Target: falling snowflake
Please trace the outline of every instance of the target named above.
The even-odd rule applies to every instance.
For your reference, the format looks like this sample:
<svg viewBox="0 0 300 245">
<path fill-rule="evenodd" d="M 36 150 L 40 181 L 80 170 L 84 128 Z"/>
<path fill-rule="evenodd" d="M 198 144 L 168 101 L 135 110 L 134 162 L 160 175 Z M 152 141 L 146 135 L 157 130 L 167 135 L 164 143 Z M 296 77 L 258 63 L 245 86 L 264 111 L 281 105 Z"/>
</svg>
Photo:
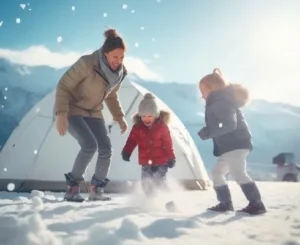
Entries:
<svg viewBox="0 0 300 245">
<path fill-rule="evenodd" d="M 72 11 L 75 11 L 75 6 L 72 6 L 71 10 L 72 8 Z"/>
<path fill-rule="evenodd" d="M 62 42 L 62 37 L 60 36 L 58 37 L 57 38 L 57 42 L 60 43 Z"/>
<path fill-rule="evenodd" d="M 156 58 L 156 59 L 160 57 L 160 55 L 156 53 L 154 54 L 154 58 Z"/>
<path fill-rule="evenodd" d="M 29 8 L 29 11 L 31 11 L 31 8 Z"/>
<path fill-rule="evenodd" d="M 2 21 L 0 21 L 0 28 L 2 26 L 4 22 Z"/>
<path fill-rule="evenodd" d="M 8 88 L 6 86 L 5 91 L 8 91 Z"/>
<path fill-rule="evenodd" d="M 18 19 L 17 17 L 16 22 L 18 25 L 21 21 L 21 19 L 19 18 Z"/>
<path fill-rule="evenodd" d="M 7 100 L 7 98 L 8 97 L 4 96 L 4 100 Z"/>
<path fill-rule="evenodd" d="M 4 168 L 5 173 L 7 170 L 7 168 Z"/>
<path fill-rule="evenodd" d="M 155 0 L 159 3 L 162 1 L 160 0 Z"/>
<path fill-rule="evenodd" d="M 36 108 L 36 113 L 39 113 L 40 112 L 40 108 Z"/>
<path fill-rule="evenodd" d="M 157 40 L 154 38 L 152 38 L 152 41 L 155 42 Z"/>
<path fill-rule="evenodd" d="M 219 123 L 219 128 L 222 128 L 223 126 L 223 124 L 221 123 Z"/>
<path fill-rule="evenodd" d="M 13 183 L 9 183 L 7 186 L 8 191 L 13 191 L 15 188 L 15 184 Z"/>
<path fill-rule="evenodd" d="M 26 4 L 20 4 L 20 6 L 23 10 L 24 8 L 25 10 Z"/>
<path fill-rule="evenodd" d="M 139 28 L 142 30 L 146 29 L 142 26 Z"/>
<path fill-rule="evenodd" d="M 34 150 L 34 151 L 35 156 L 38 152 L 37 150 Z"/>
<path fill-rule="evenodd" d="M 139 43 L 137 42 L 133 45 L 135 45 L 135 47 L 139 47 Z"/>
<path fill-rule="evenodd" d="M 107 17 L 109 15 L 107 13 L 103 13 L 103 17 Z"/>
<path fill-rule="evenodd" d="M 27 3 L 28 7 L 30 4 L 31 3 Z"/>
<path fill-rule="evenodd" d="M 122 7 L 124 8 L 122 9 L 127 9 L 128 6 L 125 4 L 124 3 Z"/>
<path fill-rule="evenodd" d="M 3 108 L 4 108 L 4 105 L 0 106 Z"/>
<path fill-rule="evenodd" d="M 134 12 L 135 14 L 135 10 L 131 10 L 132 15 Z"/>
</svg>

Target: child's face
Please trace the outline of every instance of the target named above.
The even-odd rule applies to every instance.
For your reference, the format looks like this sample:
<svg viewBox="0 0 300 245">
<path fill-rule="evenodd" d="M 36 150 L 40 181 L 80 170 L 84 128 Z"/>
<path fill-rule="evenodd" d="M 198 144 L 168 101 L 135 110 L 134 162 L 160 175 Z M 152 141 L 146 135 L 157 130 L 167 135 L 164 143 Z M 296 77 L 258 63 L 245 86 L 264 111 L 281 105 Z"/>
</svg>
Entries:
<svg viewBox="0 0 300 245">
<path fill-rule="evenodd" d="M 200 91 L 203 99 L 206 100 L 208 96 L 211 91 L 212 90 L 208 88 L 205 84 L 201 83 L 200 86 Z"/>
<path fill-rule="evenodd" d="M 145 115 L 141 117 L 142 122 L 147 126 L 148 126 L 148 127 L 152 125 L 155 119 L 154 116 L 149 115 Z"/>
</svg>

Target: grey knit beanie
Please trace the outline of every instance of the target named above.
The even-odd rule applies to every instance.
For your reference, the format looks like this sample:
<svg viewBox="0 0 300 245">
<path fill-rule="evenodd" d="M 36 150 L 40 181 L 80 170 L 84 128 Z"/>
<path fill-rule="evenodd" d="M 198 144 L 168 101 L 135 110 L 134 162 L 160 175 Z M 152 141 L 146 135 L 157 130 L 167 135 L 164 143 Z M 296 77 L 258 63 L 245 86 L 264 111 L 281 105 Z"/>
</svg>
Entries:
<svg viewBox="0 0 300 245">
<path fill-rule="evenodd" d="M 138 109 L 138 114 L 139 116 L 148 115 L 155 116 L 153 117 L 158 118 L 160 114 L 160 111 L 157 104 L 154 96 L 150 93 L 146 93 L 140 103 Z"/>
</svg>

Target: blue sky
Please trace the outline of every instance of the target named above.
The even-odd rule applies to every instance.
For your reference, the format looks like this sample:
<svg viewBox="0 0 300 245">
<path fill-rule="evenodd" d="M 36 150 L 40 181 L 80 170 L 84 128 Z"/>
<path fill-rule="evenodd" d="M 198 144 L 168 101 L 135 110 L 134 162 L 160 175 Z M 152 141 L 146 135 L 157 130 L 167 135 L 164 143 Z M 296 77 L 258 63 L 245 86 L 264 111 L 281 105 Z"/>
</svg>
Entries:
<svg viewBox="0 0 300 245">
<path fill-rule="evenodd" d="M 25 65 L 34 65 L 39 62 L 28 59 L 34 56 L 29 52 L 34 52 L 41 63 L 45 63 L 48 56 L 35 49 L 27 50 L 33 47 L 43 47 L 48 52 L 68 56 L 68 61 L 61 61 L 61 66 L 65 65 L 78 54 L 99 48 L 103 41 L 103 32 L 107 26 L 115 27 L 124 38 L 128 46 L 127 57 L 133 58 L 139 61 L 165 82 L 197 83 L 202 76 L 212 71 L 214 67 L 219 67 L 230 80 L 245 84 L 251 91 L 253 97 L 265 98 L 269 100 L 281 101 L 300 105 L 299 93 L 300 89 L 300 71 L 299 67 L 300 59 L 300 1 L 296 0 L 277 1 L 273 0 L 260 0 L 246 1 L 230 0 L 226 1 L 218 0 L 205 1 L 199 0 L 79 0 L 29 0 L 25 1 L 9 0 L 0 0 L 0 23 L 3 22 L 0 28 L 0 56 L 20 63 L 24 61 Z M 131 63 L 131 70 L 139 69 L 139 63 Z M 57 42 L 57 36 L 62 36 L 62 43 Z M 26 4 L 26 8 L 22 9 L 19 4 Z M 20 18 L 21 22 L 17 25 L 16 18 Z M 135 42 L 139 42 L 139 47 L 135 47 Z M 128 5 L 126 9 L 122 9 L 124 4 Z M 75 11 L 71 10 L 74 5 Z"/>
</svg>

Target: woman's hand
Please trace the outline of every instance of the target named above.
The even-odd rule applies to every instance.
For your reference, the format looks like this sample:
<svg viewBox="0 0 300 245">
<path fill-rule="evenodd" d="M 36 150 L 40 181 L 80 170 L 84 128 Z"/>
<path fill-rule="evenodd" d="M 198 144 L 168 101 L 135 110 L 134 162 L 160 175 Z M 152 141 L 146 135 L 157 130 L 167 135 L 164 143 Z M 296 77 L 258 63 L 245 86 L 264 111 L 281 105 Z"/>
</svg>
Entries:
<svg viewBox="0 0 300 245">
<path fill-rule="evenodd" d="M 121 130 L 121 134 L 124 134 L 127 130 L 128 125 L 125 118 L 123 116 L 122 119 L 119 120 L 118 123 Z"/>
<path fill-rule="evenodd" d="M 61 135 L 59 136 L 64 136 L 66 134 L 68 127 L 68 117 L 67 113 L 60 113 L 56 115 L 56 128 L 58 132 Z"/>
</svg>

